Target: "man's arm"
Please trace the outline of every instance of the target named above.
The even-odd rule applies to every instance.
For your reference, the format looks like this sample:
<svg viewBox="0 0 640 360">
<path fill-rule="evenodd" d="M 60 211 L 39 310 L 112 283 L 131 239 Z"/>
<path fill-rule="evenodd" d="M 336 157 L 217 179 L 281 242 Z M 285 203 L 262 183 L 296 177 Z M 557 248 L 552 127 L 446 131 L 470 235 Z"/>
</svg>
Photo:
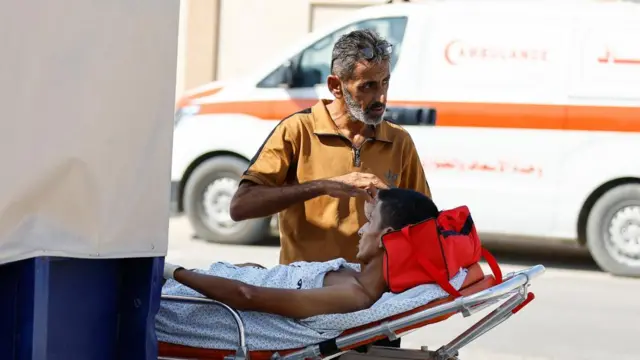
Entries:
<svg viewBox="0 0 640 360">
<path fill-rule="evenodd" d="M 302 184 L 286 185 L 286 178 L 291 166 L 295 163 L 297 157 L 300 134 L 300 125 L 296 118 L 290 118 L 277 125 L 254 156 L 249 167 L 241 178 L 241 183 L 231 202 L 230 211 L 231 218 L 236 221 L 269 216 L 279 212 L 296 203 L 300 203 L 325 194 L 325 190 L 322 182 L 314 181 Z"/>
<path fill-rule="evenodd" d="M 386 184 L 382 183 L 375 175 L 355 172 L 325 180 L 315 180 L 303 184 L 275 186 L 267 186 L 249 182 L 242 182 L 231 201 L 230 215 L 234 221 L 241 221 L 249 218 L 264 217 L 277 213 L 297 203 L 303 202 L 322 195 L 326 195 L 339 198 L 361 197 L 368 201 L 372 199 L 366 188 L 378 183 L 380 187 L 387 188 Z"/>
<path fill-rule="evenodd" d="M 403 171 L 401 175 L 400 187 L 409 189 L 420 192 L 431 198 L 432 196 L 430 188 L 423 168 L 422 163 L 414 143 L 410 136 L 409 136 L 405 144 L 405 148 L 403 152 L 404 160 L 404 164 Z"/>
<path fill-rule="evenodd" d="M 354 172 L 331 179 L 319 179 L 300 184 L 286 184 L 287 176 L 297 157 L 300 134 L 300 121 L 288 119 L 280 123 L 269 136 L 254 157 L 249 167 L 241 178 L 241 183 L 230 204 L 230 216 L 234 221 L 238 221 L 269 216 L 279 212 L 295 204 L 304 202 L 319 196 L 326 195 L 337 197 L 360 197 L 369 198 L 365 189 L 371 183 L 382 186 L 374 175 Z"/>
<path fill-rule="evenodd" d="M 326 195 L 337 197 L 352 197 L 361 196 L 368 198 L 364 187 L 375 180 L 372 175 L 356 173 L 347 174 L 334 179 L 319 179 L 300 184 L 286 184 L 286 178 L 291 166 L 296 161 L 298 149 L 299 123 L 285 120 L 277 126 L 258 151 L 249 167 L 241 178 L 241 184 L 234 195 L 230 205 L 230 216 L 234 221 L 238 221 L 269 216 L 279 212 L 295 204 L 304 202 L 319 196 Z"/>
<path fill-rule="evenodd" d="M 235 221 L 240 221 L 252 218 L 256 218 L 269 216 L 279 212 L 289 207 L 294 204 L 306 201 L 322 195 L 326 194 L 325 187 L 321 181 L 312 181 L 307 183 L 292 185 L 271 186 L 259 184 L 252 181 L 243 181 L 234 195 L 230 207 L 230 212 L 231 218 Z"/>
<path fill-rule="evenodd" d="M 254 286 L 234 280 L 210 275 L 201 274 L 180 268 L 173 273 L 175 280 L 195 290 L 209 298 L 226 304 L 235 309 L 242 311 L 254 311 L 274 314 L 296 319 L 300 319 L 323 314 L 345 313 L 362 310 L 371 306 L 375 300 L 368 295 L 360 285 L 353 283 L 308 290 L 280 289 Z"/>
</svg>

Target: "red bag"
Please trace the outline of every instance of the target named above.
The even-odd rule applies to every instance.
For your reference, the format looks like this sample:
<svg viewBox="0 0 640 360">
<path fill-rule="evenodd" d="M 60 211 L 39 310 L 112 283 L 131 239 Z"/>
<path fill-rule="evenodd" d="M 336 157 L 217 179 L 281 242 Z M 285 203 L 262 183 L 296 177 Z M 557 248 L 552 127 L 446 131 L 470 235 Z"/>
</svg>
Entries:
<svg viewBox="0 0 640 360">
<path fill-rule="evenodd" d="M 494 257 L 482 246 L 469 210 L 465 205 L 453 209 L 440 212 L 437 218 L 431 218 L 424 221 L 384 235 L 382 241 L 385 251 L 383 263 L 383 269 L 385 280 L 390 290 L 396 294 L 422 284 L 436 283 L 451 295 L 457 297 L 462 296 L 449 282 L 461 268 L 466 268 L 480 261 L 481 257 L 485 258 L 499 284 L 502 280 L 501 271 Z"/>
</svg>

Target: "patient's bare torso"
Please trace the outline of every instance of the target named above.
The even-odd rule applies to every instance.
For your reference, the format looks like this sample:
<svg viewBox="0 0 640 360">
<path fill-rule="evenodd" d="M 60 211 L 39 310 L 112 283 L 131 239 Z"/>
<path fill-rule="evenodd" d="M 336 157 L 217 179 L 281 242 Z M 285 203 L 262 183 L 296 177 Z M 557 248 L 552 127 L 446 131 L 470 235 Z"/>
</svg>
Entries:
<svg viewBox="0 0 640 360">
<path fill-rule="evenodd" d="M 358 272 L 350 268 L 340 268 L 339 270 L 327 272 L 324 278 L 323 287 L 335 286 L 336 285 L 341 285 L 349 283 L 357 283 L 356 277 Z"/>
</svg>

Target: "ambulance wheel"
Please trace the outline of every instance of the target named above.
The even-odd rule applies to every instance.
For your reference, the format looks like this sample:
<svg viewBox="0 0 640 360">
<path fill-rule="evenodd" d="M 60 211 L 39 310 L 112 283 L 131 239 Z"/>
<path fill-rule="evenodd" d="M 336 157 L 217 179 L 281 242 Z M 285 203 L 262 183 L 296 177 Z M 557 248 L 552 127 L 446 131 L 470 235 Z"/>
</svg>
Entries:
<svg viewBox="0 0 640 360">
<path fill-rule="evenodd" d="M 587 245 L 592 256 L 601 269 L 614 275 L 621 276 L 640 277 L 640 184 L 625 184 L 609 190 L 596 201 L 588 216 L 586 227 Z"/>
<path fill-rule="evenodd" d="M 264 240 L 269 232 L 270 218 L 253 219 L 239 222 L 232 221 L 230 214 L 230 202 L 239 184 L 239 180 L 242 174 L 248 166 L 248 162 L 232 156 L 217 156 L 204 161 L 192 172 L 187 181 L 184 191 L 184 206 L 185 212 L 195 232 L 197 237 L 207 241 L 228 244 L 242 244 L 246 245 L 258 243 Z"/>
</svg>

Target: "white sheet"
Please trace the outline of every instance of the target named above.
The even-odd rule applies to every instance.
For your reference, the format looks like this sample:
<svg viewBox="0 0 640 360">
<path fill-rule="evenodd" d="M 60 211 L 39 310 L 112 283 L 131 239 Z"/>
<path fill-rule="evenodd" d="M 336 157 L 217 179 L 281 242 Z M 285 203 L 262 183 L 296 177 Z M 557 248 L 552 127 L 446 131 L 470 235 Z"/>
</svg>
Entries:
<svg viewBox="0 0 640 360">
<path fill-rule="evenodd" d="M 400 294 L 387 293 L 369 309 L 347 314 L 322 315 L 298 321 L 270 314 L 251 312 L 240 312 L 245 325 L 247 346 L 251 350 L 274 350 L 299 348 L 336 337 L 345 330 L 363 325 L 414 309 L 437 299 L 449 295 L 437 285 L 431 284 L 417 287 Z M 218 306 L 163 302 L 156 318 L 156 333 L 160 341 L 201 348 L 218 349 L 236 349 L 238 345 L 237 328 L 234 320 L 227 311 Z M 255 285 L 285 288 L 295 288 L 301 278 L 301 289 L 316 288 L 322 286 L 320 274 L 336 269 L 340 266 L 348 266 L 358 270 L 359 265 L 346 263 L 342 258 L 326 263 L 301 264 L 301 268 L 282 266 L 266 270 L 251 268 L 238 268 L 223 262 L 213 264 L 205 273 L 234 279 Z M 163 294 L 190 296 L 202 296 L 202 295 L 174 281 L 168 281 L 163 290 Z M 450 281 L 454 288 L 459 289 L 466 278 L 467 272 L 464 268 Z"/>
<path fill-rule="evenodd" d="M 0 161 L 3 177 L 0 193 L 0 264 L 42 255 L 87 258 L 162 256 L 166 255 L 170 181 L 170 171 L 176 74 L 179 1 L 131 0 L 92 1 L 76 0 L 32 0 L 28 1 L 4 1 L 0 6 L 0 29 L 2 48 L 0 60 L 0 96 L 3 105 L 0 126 Z"/>
</svg>

